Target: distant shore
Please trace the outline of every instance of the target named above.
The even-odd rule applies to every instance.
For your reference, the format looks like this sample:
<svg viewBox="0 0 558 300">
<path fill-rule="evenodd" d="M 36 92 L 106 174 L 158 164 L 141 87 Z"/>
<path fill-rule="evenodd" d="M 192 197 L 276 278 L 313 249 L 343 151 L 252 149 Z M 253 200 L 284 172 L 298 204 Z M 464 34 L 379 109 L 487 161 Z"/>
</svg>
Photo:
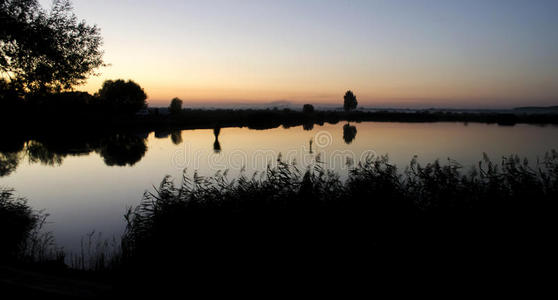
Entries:
<svg viewBox="0 0 558 300">
<path fill-rule="evenodd" d="M 339 122 L 451 122 L 496 124 L 504 126 L 512 126 L 518 124 L 530 124 L 539 125 L 558 124 L 558 113 L 526 113 L 519 111 L 515 113 L 479 112 L 459 112 L 420 110 L 412 112 L 384 111 L 367 111 L 357 110 L 348 112 L 338 111 L 317 110 L 310 113 L 288 109 L 183 109 L 179 114 L 167 114 L 164 109 L 150 108 L 144 110 L 143 114 L 127 115 L 114 115 L 96 112 L 83 111 L 78 113 L 63 111 L 37 111 L 29 113 L 1 113 L 0 123 L 12 133 L 31 135 L 43 133 L 52 134 L 53 130 L 99 132 L 117 130 L 149 130 L 206 129 L 233 127 L 245 127 L 262 130 L 276 128 L 282 126 L 286 128 L 297 126 L 305 126 L 310 127 L 327 123 L 335 124 Z"/>
</svg>

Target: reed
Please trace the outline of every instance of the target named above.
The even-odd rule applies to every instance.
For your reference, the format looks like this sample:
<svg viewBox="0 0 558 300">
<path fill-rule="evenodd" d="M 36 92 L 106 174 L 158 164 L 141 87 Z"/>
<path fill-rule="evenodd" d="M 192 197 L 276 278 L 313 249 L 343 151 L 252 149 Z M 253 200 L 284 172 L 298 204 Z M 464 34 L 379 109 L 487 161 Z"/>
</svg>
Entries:
<svg viewBox="0 0 558 300">
<path fill-rule="evenodd" d="M 52 233 L 45 230 L 45 226 L 48 215 L 41 211 L 36 211 L 29 206 L 26 199 L 21 197 L 16 197 L 14 189 L 2 188 L 0 191 L 0 234 L 2 241 L 0 248 L 0 260 L 7 262 L 40 263 L 57 262 L 63 262 L 64 258 L 64 252 L 60 249 L 56 247 Z"/>
<path fill-rule="evenodd" d="M 123 263 L 133 269 L 140 266 L 146 270 L 184 267 L 186 271 L 201 274 L 208 269 L 254 268 L 260 271 L 311 266 L 357 263 L 399 252 L 415 255 L 419 253 L 435 253 L 465 258 L 474 253 L 481 255 L 493 252 L 509 253 L 542 247 L 550 230 L 558 196 L 558 152 L 550 151 L 533 165 L 515 155 L 505 157 L 497 164 L 485 157 L 476 167 L 467 170 L 451 159 L 445 165 L 437 161 L 423 165 L 419 164 L 416 156 L 402 172 L 385 157 L 371 157 L 352 166 L 347 179 L 342 181 L 336 173 L 325 169 L 319 160 L 306 170 L 300 170 L 296 164 L 285 162 L 279 158 L 275 168 L 270 167 L 264 172 L 229 180 L 225 171 L 210 177 L 184 175 L 180 184 L 176 186 L 171 177 L 166 176 L 156 190 L 145 193 L 142 204 L 126 213 L 127 230 L 123 240 Z"/>
</svg>

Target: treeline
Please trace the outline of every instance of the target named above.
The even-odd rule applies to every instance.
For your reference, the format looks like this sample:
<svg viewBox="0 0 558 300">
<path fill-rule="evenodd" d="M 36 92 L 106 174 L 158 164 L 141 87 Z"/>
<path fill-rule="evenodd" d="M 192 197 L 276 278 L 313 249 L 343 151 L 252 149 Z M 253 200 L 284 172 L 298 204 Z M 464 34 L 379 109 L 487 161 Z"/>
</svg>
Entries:
<svg viewBox="0 0 558 300">
<path fill-rule="evenodd" d="M 107 80 L 99 91 L 93 95 L 86 92 L 55 92 L 16 94 L 8 85 L 0 83 L 0 104 L 2 108 L 0 115 L 6 121 L 14 123 L 25 118 L 26 122 L 18 122 L 22 125 L 30 128 L 53 125 L 78 126 L 103 126 L 103 122 L 120 121 L 131 121 L 138 110 L 147 107 L 146 101 L 147 96 L 142 88 L 132 80 Z"/>
<path fill-rule="evenodd" d="M 558 114 L 529 114 L 495 113 L 473 113 L 439 112 L 419 111 L 412 113 L 381 111 L 372 112 L 360 111 L 299 111 L 288 109 L 245 109 L 241 110 L 227 109 L 217 110 L 185 109 L 180 114 L 169 116 L 168 120 L 169 124 L 188 126 L 211 126 L 218 125 L 222 127 L 233 126 L 245 126 L 256 129 L 265 129 L 279 127 L 305 126 L 310 129 L 314 124 L 321 125 L 325 123 L 335 124 L 341 121 L 361 122 L 366 121 L 392 122 L 475 122 L 504 125 L 513 125 L 521 123 L 536 124 L 558 124 Z"/>
<path fill-rule="evenodd" d="M 553 124 L 558 124 L 558 114 L 523 114 L 501 113 L 468 113 L 419 111 L 412 113 L 381 111 L 370 112 L 362 111 L 320 111 L 306 112 L 287 109 L 221 109 L 215 110 L 193 109 L 184 109 L 176 113 L 162 113 L 156 108 L 148 108 L 144 114 L 116 113 L 112 105 L 104 104 L 96 98 L 85 93 L 78 93 L 80 101 L 75 101 L 74 93 L 61 95 L 53 96 L 56 100 L 50 101 L 38 101 L 31 104 L 18 103 L 16 110 L 1 110 L 2 117 L 0 121 L 4 125 L 18 123 L 12 130 L 25 132 L 29 134 L 40 131 L 55 129 L 118 129 L 167 130 L 227 127 L 248 127 L 252 129 L 268 129 L 282 127 L 304 126 L 309 131 L 316 125 L 335 124 L 342 121 L 359 122 L 369 121 L 382 122 L 460 122 L 465 123 L 472 122 L 512 126 L 516 124 L 534 124 L 538 125 Z"/>
</svg>

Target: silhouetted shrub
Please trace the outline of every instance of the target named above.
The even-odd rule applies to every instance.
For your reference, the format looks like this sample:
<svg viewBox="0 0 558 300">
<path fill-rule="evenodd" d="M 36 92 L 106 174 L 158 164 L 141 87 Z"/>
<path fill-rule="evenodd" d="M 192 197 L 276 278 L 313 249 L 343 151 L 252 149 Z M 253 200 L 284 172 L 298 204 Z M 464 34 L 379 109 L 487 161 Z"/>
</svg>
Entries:
<svg viewBox="0 0 558 300">
<path fill-rule="evenodd" d="M 26 240 L 29 236 L 32 230 L 36 225 L 38 221 L 38 218 L 34 211 L 27 205 L 27 201 L 25 199 L 15 197 L 13 190 L 7 189 L 0 189 L 0 236 L 2 240 L 0 244 L 0 260 L 16 257 L 23 252 Z"/>
<path fill-rule="evenodd" d="M 128 82 L 119 79 L 114 81 L 110 80 L 105 81 L 102 88 L 98 91 L 98 95 L 102 103 L 111 109 L 111 111 L 118 113 L 132 114 L 147 106 L 146 102 L 147 96 L 142 88 L 134 82 L 130 80 Z"/>
</svg>

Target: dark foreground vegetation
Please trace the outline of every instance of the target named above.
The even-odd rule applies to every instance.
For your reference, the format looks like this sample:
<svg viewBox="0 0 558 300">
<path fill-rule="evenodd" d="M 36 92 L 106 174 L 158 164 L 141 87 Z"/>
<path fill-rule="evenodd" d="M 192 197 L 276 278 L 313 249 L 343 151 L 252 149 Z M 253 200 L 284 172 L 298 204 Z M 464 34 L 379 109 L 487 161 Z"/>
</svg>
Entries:
<svg viewBox="0 0 558 300">
<path fill-rule="evenodd" d="M 102 254 L 91 273 L 113 283 L 115 293 L 131 294 L 159 293 L 175 289 L 185 294 L 205 288 L 226 290 L 205 290 L 211 292 L 253 291 L 258 288 L 269 288 L 266 293 L 297 287 L 327 288 L 329 284 L 339 287 L 353 286 L 362 288 L 371 285 L 373 276 L 402 276 L 411 271 L 429 270 L 479 279 L 496 272 L 501 276 L 523 276 L 545 266 L 554 249 L 556 203 L 558 198 L 558 152 L 552 151 L 532 165 L 515 156 L 506 157 L 496 164 L 485 159 L 473 170 L 464 170 L 457 162 L 449 161 L 446 165 L 436 162 L 421 166 L 414 159 L 402 173 L 384 157 L 372 158 L 351 167 L 348 179 L 342 182 L 336 174 L 322 168 L 318 158 L 314 166 L 304 171 L 279 159 L 276 166 L 260 174 L 229 180 L 224 172 L 211 177 L 184 177 L 178 187 L 169 176 L 165 178 L 156 190 L 146 193 L 140 206 L 129 210 L 125 216 L 128 226 L 114 260 Z M 2 214 L 2 229 L 11 228 L 4 236 L 9 237 L 3 245 L 2 255 L 14 258 L 37 219 L 19 200 L 14 200 L 10 192 L 4 192 L 0 210 Z"/>
<path fill-rule="evenodd" d="M 421 167 L 414 159 L 402 174 L 385 157 L 369 159 L 351 168 L 347 181 L 341 181 L 338 175 L 323 169 L 319 163 L 305 171 L 279 160 L 276 167 L 259 174 L 230 181 L 222 173 L 210 178 L 185 178 L 178 187 L 167 176 L 155 192 L 146 194 L 142 205 L 127 214 L 128 229 L 123 241 L 124 267 L 133 270 L 132 274 L 143 274 L 146 270 L 160 274 L 175 268 L 191 280 L 247 280 L 265 284 L 269 278 L 299 281 L 311 280 L 358 281 L 369 275 L 406 264 L 403 270 L 415 264 L 435 267 L 436 263 L 445 264 L 450 272 L 473 265 L 482 269 L 489 267 L 517 269 L 534 262 L 548 251 L 558 192 L 558 153 L 554 151 L 546 155 L 534 169 L 514 155 L 494 164 L 485 158 L 476 169 L 464 172 L 456 161 L 443 165 L 436 162 Z M 357 269 L 367 273 L 357 275 Z"/>
</svg>

